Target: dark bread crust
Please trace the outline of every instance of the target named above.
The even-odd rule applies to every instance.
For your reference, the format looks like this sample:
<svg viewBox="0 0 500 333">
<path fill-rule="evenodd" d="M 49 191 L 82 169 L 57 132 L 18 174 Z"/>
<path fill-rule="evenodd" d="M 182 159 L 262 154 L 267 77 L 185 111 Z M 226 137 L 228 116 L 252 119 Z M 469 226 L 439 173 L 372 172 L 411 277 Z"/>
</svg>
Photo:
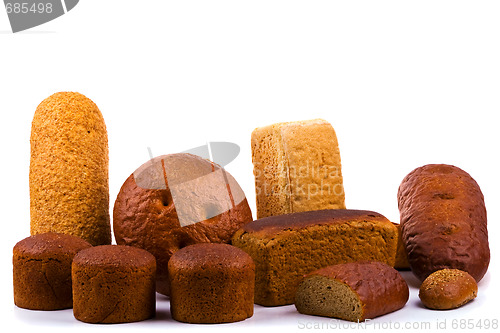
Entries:
<svg viewBox="0 0 500 333">
<path fill-rule="evenodd" d="M 435 271 L 446 268 L 454 268 L 468 272 L 479 282 L 486 272 L 489 264 L 490 252 L 488 243 L 487 218 L 483 195 L 477 183 L 469 174 L 457 167 L 443 164 L 430 164 L 415 169 L 403 179 L 398 191 L 398 204 L 400 212 L 403 239 L 407 250 L 409 262 L 412 270 L 419 279 L 423 280 L 430 274 Z"/>
<path fill-rule="evenodd" d="M 183 322 L 196 323 L 223 323 L 240 321 L 253 316 L 254 300 L 255 266 L 251 257 L 242 250 L 228 244 L 219 244 L 207 243 L 188 246 L 176 252 L 172 257 L 168 265 L 171 282 L 170 308 L 173 319 Z"/>
<path fill-rule="evenodd" d="M 146 189 L 137 185 L 133 173 L 125 181 L 115 201 L 113 213 L 113 226 L 114 234 L 117 244 L 133 246 L 145 249 L 154 255 L 157 261 L 157 282 L 156 287 L 158 292 L 165 295 L 169 295 L 168 272 L 168 262 L 171 256 L 178 250 L 186 246 L 198 243 L 229 243 L 233 233 L 244 224 L 253 220 L 250 208 L 246 199 L 238 204 L 234 208 L 214 217 L 194 224 L 181 227 L 169 188 L 163 189 Z M 196 172 L 193 166 L 197 163 L 209 164 L 214 163 L 193 156 L 192 169 Z"/>
<path fill-rule="evenodd" d="M 72 307 L 72 292 L 71 265 L 73 258 L 80 250 L 91 247 L 90 243 L 76 236 L 49 232 L 31 236 L 17 243 L 13 249 L 13 272 L 14 302 L 18 307 L 35 310 L 58 310 Z"/>
<path fill-rule="evenodd" d="M 142 249 L 120 245 L 102 245 L 80 251 L 74 258 L 72 265 L 73 293 L 73 312 L 76 319 L 89 323 L 120 323 L 140 321 L 153 317 L 156 309 L 155 288 L 155 280 L 156 264 L 154 256 Z"/>
<path fill-rule="evenodd" d="M 363 309 L 360 321 L 373 318 L 401 309 L 407 302 L 409 298 L 409 289 L 407 284 L 398 271 L 384 263 L 372 261 L 360 261 L 356 262 L 334 265 L 325 267 L 306 275 L 305 279 L 318 275 L 332 279 L 339 280 L 349 286 L 359 297 Z"/>
</svg>

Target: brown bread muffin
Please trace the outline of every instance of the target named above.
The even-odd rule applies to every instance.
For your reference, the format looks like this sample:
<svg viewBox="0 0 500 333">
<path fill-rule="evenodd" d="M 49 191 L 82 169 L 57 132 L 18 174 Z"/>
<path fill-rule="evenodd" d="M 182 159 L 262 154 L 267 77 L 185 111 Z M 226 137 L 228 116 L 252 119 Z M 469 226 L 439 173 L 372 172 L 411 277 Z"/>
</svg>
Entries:
<svg viewBox="0 0 500 333">
<path fill-rule="evenodd" d="M 255 302 L 260 305 L 273 306 L 292 304 L 294 300 L 296 288 L 304 275 L 319 268 L 336 264 L 362 260 L 382 261 L 394 267 L 397 244 L 397 230 L 396 226 L 379 213 L 359 210 L 333 209 L 288 214 L 264 218 L 248 223 L 235 233 L 232 240 L 232 244 L 244 250 L 253 258 L 256 268 Z"/>
<path fill-rule="evenodd" d="M 154 317 L 156 308 L 155 299 L 155 280 L 156 264 L 154 256 L 142 249 L 119 245 L 104 245 L 82 250 L 75 256 L 72 266 L 73 292 L 73 312 L 76 319 L 89 323 L 122 323 L 139 321 Z"/>
<path fill-rule="evenodd" d="M 72 307 L 72 293 L 71 264 L 74 256 L 81 250 L 92 246 L 88 242 L 75 236 L 49 232 L 28 237 L 17 243 L 13 249 L 13 276 L 14 302 L 18 307 L 35 310 L 58 310 Z"/>
<path fill-rule="evenodd" d="M 178 321 L 192 323 L 225 323 L 245 320 L 253 315 L 255 272 L 255 266 L 251 257 L 243 251 L 233 246 L 226 244 L 195 244 L 184 248 L 174 253 L 168 264 L 171 286 L 170 307 L 172 318 Z"/>
<path fill-rule="evenodd" d="M 430 309 L 452 309 L 457 308 L 465 304 L 474 299 L 477 295 L 478 290 L 477 283 L 471 275 L 463 271 L 455 269 L 442 269 L 430 274 L 423 282 L 420 288 L 419 296 L 423 304 Z"/>
<path fill-rule="evenodd" d="M 218 165 L 195 155 L 181 153 L 160 156 L 144 164 L 125 181 L 115 201 L 113 216 L 114 233 L 117 244 L 129 245 L 145 249 L 156 257 L 158 269 L 157 278 L 157 291 L 165 295 L 169 295 L 168 272 L 168 260 L 177 250 L 188 245 L 199 243 L 229 243 L 234 232 L 244 224 L 252 220 L 252 214 L 244 194 L 235 179 Z M 189 213 L 183 215 L 183 219 L 178 218 L 180 211 Z M 189 223 L 189 217 L 194 217 L 193 223 Z M 173 202 L 176 195 L 180 196 L 177 201 Z"/>
<path fill-rule="evenodd" d="M 71 92 L 61 92 L 52 95 L 40 103 L 36 110 L 32 123 L 30 144 L 31 150 L 29 177 L 31 231 L 32 235 L 49 231 L 74 235 L 83 238 L 93 245 L 111 244 L 111 234 L 109 208 L 108 164 L 108 144 L 106 127 L 101 112 L 93 102 L 82 94 Z"/>
<path fill-rule="evenodd" d="M 329 209 L 346 209 L 339 148 L 336 134 L 331 124 L 321 119 L 278 123 L 254 129 L 251 136 L 252 160 L 254 167 L 256 194 L 257 218 L 307 211 Z"/>
<path fill-rule="evenodd" d="M 295 306 L 299 312 L 305 314 L 332 317 L 357 322 L 373 318 L 401 309 L 409 299 L 409 289 L 404 279 L 395 269 L 381 262 L 355 262 L 330 266 L 317 270 L 307 275 L 300 284 L 297 290 L 295 298 Z"/>
<path fill-rule="evenodd" d="M 430 164 L 415 169 L 403 179 L 398 191 L 398 204 L 400 212 L 402 233 L 403 239 L 407 250 L 409 263 L 413 272 L 420 280 L 424 280 L 428 275 L 437 270 L 448 268 L 459 269 L 470 273 L 478 283 L 486 272 L 489 264 L 490 255 L 487 226 L 487 215 L 483 195 L 476 181 L 466 172 L 455 166 L 442 164 Z"/>
</svg>

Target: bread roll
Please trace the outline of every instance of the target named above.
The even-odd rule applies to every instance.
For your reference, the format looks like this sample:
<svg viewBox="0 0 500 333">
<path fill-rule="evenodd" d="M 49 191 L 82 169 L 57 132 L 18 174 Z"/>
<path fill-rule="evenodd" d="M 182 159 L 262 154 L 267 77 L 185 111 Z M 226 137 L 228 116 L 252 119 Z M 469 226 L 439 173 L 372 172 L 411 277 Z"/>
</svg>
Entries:
<svg viewBox="0 0 500 333">
<path fill-rule="evenodd" d="M 353 262 L 325 267 L 308 274 L 300 284 L 297 290 L 295 298 L 295 306 L 300 313 L 314 315 L 338 318 L 351 321 L 358 322 L 373 318 L 401 309 L 409 299 L 409 289 L 404 279 L 395 269 L 381 262 Z"/>
<path fill-rule="evenodd" d="M 93 245 L 111 244 L 111 233 L 109 211 L 108 166 L 108 144 L 106 128 L 102 115 L 98 108 L 92 101 L 81 94 L 72 92 L 59 92 L 45 99 L 37 108 L 33 119 L 31 133 L 31 154 L 29 175 L 31 232 L 32 235 L 51 231 L 73 235 L 84 239 Z"/>
<path fill-rule="evenodd" d="M 479 282 L 487 270 L 490 258 L 490 252 L 488 242 L 487 218 L 483 195 L 477 183 L 469 174 L 457 167 L 443 164 L 432 164 L 420 167 L 414 170 L 403 179 L 398 192 L 398 202 L 401 220 L 402 235 L 407 250 L 409 263 L 416 276 L 422 280 L 435 271 L 446 268 L 454 268 L 468 272 Z"/>
<path fill-rule="evenodd" d="M 430 274 L 423 282 L 419 291 L 419 297 L 424 305 L 431 309 L 439 309 L 444 310 L 457 308 L 467 303 L 472 300 L 477 296 L 478 288 L 477 283 L 471 275 L 463 271 L 455 269 L 443 269 Z"/>
</svg>

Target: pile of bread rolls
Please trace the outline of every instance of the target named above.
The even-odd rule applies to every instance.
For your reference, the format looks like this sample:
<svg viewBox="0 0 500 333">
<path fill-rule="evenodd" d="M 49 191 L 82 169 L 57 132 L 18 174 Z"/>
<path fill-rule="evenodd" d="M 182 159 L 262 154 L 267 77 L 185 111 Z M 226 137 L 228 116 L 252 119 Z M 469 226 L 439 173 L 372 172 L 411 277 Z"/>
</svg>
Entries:
<svg viewBox="0 0 500 333">
<path fill-rule="evenodd" d="M 402 180 L 397 196 L 401 219 L 400 224 L 392 223 L 379 213 L 346 209 L 339 147 L 334 129 L 327 121 L 319 119 L 275 124 L 253 130 L 251 138 L 257 205 L 255 221 L 243 192 L 234 178 L 216 163 L 191 154 L 169 154 L 147 161 L 126 179 L 114 203 L 113 226 L 116 245 L 112 245 L 109 203 L 107 131 L 102 114 L 92 101 L 79 93 L 61 92 L 46 98 L 36 109 L 31 131 L 30 192 L 31 236 L 17 244 L 14 250 L 14 301 L 17 306 L 29 309 L 52 310 L 77 306 L 75 318 L 87 322 L 131 322 L 154 317 L 153 291 L 176 297 L 171 306 L 173 318 L 183 322 L 216 323 L 243 320 L 253 315 L 251 305 L 254 301 L 267 307 L 294 303 L 299 313 L 359 321 L 380 316 L 403 308 L 409 297 L 408 286 L 397 269 L 409 268 L 422 282 L 419 295 L 424 305 L 431 309 L 449 309 L 462 306 L 477 296 L 477 284 L 486 273 L 490 257 L 485 203 L 480 188 L 469 174 L 457 167 L 443 164 L 430 164 L 415 169 Z M 210 294 L 210 280 L 220 281 L 222 275 L 228 289 L 246 275 L 242 292 L 229 296 L 222 291 Z M 143 285 L 147 281 L 148 289 L 122 285 L 129 271 L 131 280 Z M 201 308 L 191 290 L 206 290 L 200 298 L 212 308 Z M 176 276 L 189 276 L 189 285 L 179 288 Z M 195 247 L 199 244 L 225 243 L 225 247 Z M 78 288 L 71 288 L 71 278 L 78 279 Z M 185 247 L 174 259 L 169 267 L 170 258 Z M 135 290 L 132 294 L 122 291 L 129 287 Z M 98 275 L 99 286 L 91 284 Z"/>
</svg>

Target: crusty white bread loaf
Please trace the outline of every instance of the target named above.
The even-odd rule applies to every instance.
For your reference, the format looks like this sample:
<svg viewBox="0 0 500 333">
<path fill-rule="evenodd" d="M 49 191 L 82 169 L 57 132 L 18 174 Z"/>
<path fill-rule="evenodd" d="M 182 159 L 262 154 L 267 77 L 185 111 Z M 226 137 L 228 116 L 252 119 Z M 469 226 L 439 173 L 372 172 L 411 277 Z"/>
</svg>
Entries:
<svg viewBox="0 0 500 333">
<path fill-rule="evenodd" d="M 251 141 L 256 191 L 257 217 L 260 218 L 288 213 L 327 209 L 345 209 L 343 181 L 341 170 L 341 161 L 336 134 L 332 126 L 324 120 L 320 119 L 314 120 L 279 123 L 255 129 L 252 134 Z"/>
</svg>

